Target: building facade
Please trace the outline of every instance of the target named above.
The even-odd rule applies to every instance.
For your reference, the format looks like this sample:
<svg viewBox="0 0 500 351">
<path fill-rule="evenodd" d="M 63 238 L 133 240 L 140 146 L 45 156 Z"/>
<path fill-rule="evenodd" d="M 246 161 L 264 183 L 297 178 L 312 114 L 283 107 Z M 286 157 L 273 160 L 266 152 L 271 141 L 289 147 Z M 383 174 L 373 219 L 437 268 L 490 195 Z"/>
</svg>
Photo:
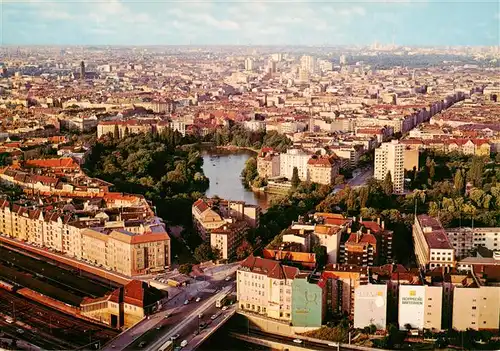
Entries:
<svg viewBox="0 0 500 351">
<path fill-rule="evenodd" d="M 255 257 L 252 255 L 243 261 L 237 273 L 237 297 L 239 309 L 256 313 L 275 319 L 284 321 L 291 322 L 292 318 L 292 282 L 299 273 L 298 268 L 283 265 L 277 261 Z"/>
<path fill-rule="evenodd" d="M 442 312 L 443 290 L 442 286 L 408 285 L 399 285 L 399 299 L 398 320 L 400 329 L 404 330 L 408 328 L 421 330 L 426 329 L 430 329 L 438 331 L 442 329 L 441 320 L 442 322 Z"/>
<path fill-rule="evenodd" d="M 403 193 L 404 189 L 404 146 L 394 139 L 393 141 L 381 144 L 381 146 L 375 150 L 374 171 L 374 178 L 381 181 L 385 179 L 388 172 L 390 172 L 393 185 L 394 193 L 399 194 Z"/>
<path fill-rule="evenodd" d="M 369 284 L 356 287 L 354 294 L 354 328 L 363 328 L 374 324 L 378 330 L 385 330 L 387 322 L 387 285 L 383 284 Z"/>
<path fill-rule="evenodd" d="M 455 258 L 455 251 L 449 240 L 447 235 L 440 222 L 435 218 L 425 215 L 420 215 L 415 218 L 415 220 L 412 231 L 415 252 L 418 264 L 422 267 L 428 268 L 443 267 L 448 269 L 454 267 L 456 263 Z"/>
</svg>

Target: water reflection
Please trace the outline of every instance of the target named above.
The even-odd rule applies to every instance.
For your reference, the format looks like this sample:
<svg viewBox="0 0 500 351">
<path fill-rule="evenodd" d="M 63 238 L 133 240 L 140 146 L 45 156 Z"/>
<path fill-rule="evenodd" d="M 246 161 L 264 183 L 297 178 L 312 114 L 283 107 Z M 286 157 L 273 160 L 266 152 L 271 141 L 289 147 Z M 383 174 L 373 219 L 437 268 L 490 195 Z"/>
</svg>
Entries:
<svg viewBox="0 0 500 351">
<path fill-rule="evenodd" d="M 255 193 L 250 190 L 245 189 L 241 181 L 240 176 L 241 172 L 245 166 L 245 162 L 251 157 L 255 155 L 252 151 L 243 150 L 231 151 L 212 148 L 203 150 L 202 154 L 204 162 L 203 169 L 205 175 L 209 178 L 210 182 L 209 188 L 206 192 L 206 197 L 218 196 L 225 199 L 244 201 L 251 204 L 259 205 L 263 209 L 267 209 L 268 205 L 268 196 L 265 194 Z"/>
</svg>

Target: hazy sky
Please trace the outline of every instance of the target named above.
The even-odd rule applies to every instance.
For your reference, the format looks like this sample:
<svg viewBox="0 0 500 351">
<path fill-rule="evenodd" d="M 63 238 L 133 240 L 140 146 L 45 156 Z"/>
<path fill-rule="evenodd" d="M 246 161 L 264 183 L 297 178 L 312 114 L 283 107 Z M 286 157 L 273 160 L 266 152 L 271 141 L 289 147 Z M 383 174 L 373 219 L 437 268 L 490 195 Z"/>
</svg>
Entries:
<svg viewBox="0 0 500 351">
<path fill-rule="evenodd" d="M 408 45 L 500 45 L 500 0 L 477 1 L 425 0 L 305 1 L 260 0 L 234 1 L 122 0 L 0 0 L 0 38 L 1 44 L 122 45 L 202 44 L 279 45 L 285 44 L 306 45 L 369 44 L 375 42 Z"/>
</svg>

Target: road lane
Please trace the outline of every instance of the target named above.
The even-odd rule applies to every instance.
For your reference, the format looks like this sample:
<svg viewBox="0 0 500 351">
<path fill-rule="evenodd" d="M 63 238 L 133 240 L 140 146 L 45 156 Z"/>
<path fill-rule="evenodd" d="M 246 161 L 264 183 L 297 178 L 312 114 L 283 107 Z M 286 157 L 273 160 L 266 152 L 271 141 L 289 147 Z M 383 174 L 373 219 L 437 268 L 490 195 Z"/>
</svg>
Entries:
<svg viewBox="0 0 500 351">
<path fill-rule="evenodd" d="M 145 347 L 145 350 L 155 351 L 157 350 L 174 335 L 180 333 L 190 324 L 197 320 L 200 313 L 204 314 L 215 304 L 216 300 L 229 292 L 234 286 L 234 282 L 229 288 L 227 287 L 223 288 L 221 292 L 218 293 L 204 302 L 201 306 L 197 308 L 187 316 L 178 325 L 171 329 L 155 342 L 149 346 Z"/>
</svg>

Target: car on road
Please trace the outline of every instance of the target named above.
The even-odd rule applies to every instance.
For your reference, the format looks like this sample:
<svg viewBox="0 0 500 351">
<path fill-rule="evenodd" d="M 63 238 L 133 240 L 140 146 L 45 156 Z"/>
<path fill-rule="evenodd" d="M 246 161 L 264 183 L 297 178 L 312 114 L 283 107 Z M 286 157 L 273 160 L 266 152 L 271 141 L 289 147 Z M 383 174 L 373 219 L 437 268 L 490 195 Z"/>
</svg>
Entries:
<svg viewBox="0 0 500 351">
<path fill-rule="evenodd" d="M 184 306 L 185 305 L 189 304 L 189 300 L 185 300 L 184 302 Z"/>
<path fill-rule="evenodd" d="M 294 339 L 293 342 L 298 344 L 302 344 L 304 342 L 300 339 Z"/>
<path fill-rule="evenodd" d="M 6 322 L 10 324 L 14 323 L 14 319 L 10 317 L 6 317 L 5 320 Z"/>
<path fill-rule="evenodd" d="M 205 329 L 207 326 L 207 324 L 203 322 L 201 322 L 200 325 L 200 329 Z"/>
<path fill-rule="evenodd" d="M 231 279 L 230 275 L 229 277 L 228 275 L 225 279 L 226 282 L 230 281 Z"/>
<path fill-rule="evenodd" d="M 197 297 L 195 301 L 196 302 L 200 302 L 201 301 L 201 297 Z"/>
<path fill-rule="evenodd" d="M 183 340 L 180 344 L 181 347 L 183 347 L 187 346 L 188 342 L 187 340 Z"/>
<path fill-rule="evenodd" d="M 327 345 L 331 347 L 337 347 L 340 345 L 337 343 L 328 343 Z"/>
<path fill-rule="evenodd" d="M 144 348 L 145 344 L 146 346 L 146 341 L 141 341 L 138 346 L 140 348 Z"/>
<path fill-rule="evenodd" d="M 215 320 L 217 317 L 217 315 L 215 314 L 211 316 L 211 320 Z"/>
<path fill-rule="evenodd" d="M 174 341 L 179 338 L 180 335 L 178 334 L 176 334 L 170 337 L 171 342 L 172 341 Z"/>
<path fill-rule="evenodd" d="M 222 311 L 224 311 L 228 309 L 228 306 L 223 306 L 222 309 Z"/>
<path fill-rule="evenodd" d="M 19 328 L 15 330 L 17 331 L 16 332 L 20 334 L 23 334 L 24 332 L 24 330 Z"/>
</svg>

